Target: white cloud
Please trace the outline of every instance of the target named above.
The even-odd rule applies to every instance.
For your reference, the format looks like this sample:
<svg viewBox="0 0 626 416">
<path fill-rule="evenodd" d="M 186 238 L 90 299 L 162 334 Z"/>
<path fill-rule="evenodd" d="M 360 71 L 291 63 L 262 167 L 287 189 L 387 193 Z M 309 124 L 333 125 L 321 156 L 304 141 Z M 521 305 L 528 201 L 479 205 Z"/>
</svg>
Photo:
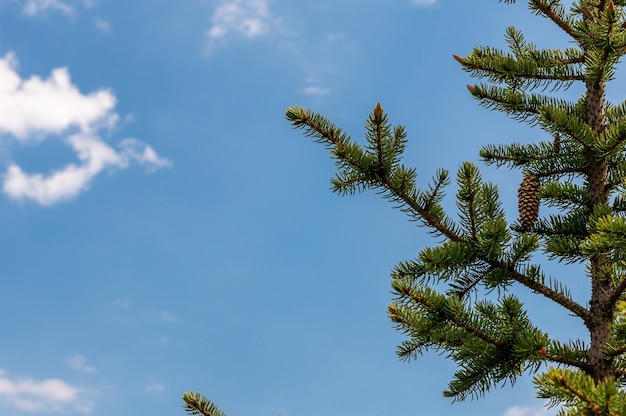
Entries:
<svg viewBox="0 0 626 416">
<path fill-rule="evenodd" d="M 165 389 L 165 385 L 161 383 L 155 382 L 148 384 L 144 390 L 148 393 L 162 393 Z"/>
<path fill-rule="evenodd" d="M 270 33 L 274 20 L 270 11 L 269 6 L 270 0 L 222 0 L 215 10 L 211 19 L 211 26 L 206 32 L 209 42 L 209 49 L 212 49 L 218 41 L 222 41 L 228 36 L 232 34 L 249 38 L 255 38 Z"/>
<path fill-rule="evenodd" d="M 73 17 L 77 15 L 80 8 L 88 10 L 93 8 L 97 5 L 95 0 L 12 0 L 23 4 L 21 11 L 24 16 L 33 17 L 44 15 L 49 12 L 58 12 L 69 17 Z"/>
<path fill-rule="evenodd" d="M 111 126 L 116 122 L 118 117 L 112 110 L 116 104 L 116 99 L 109 90 L 100 90 L 84 96 L 72 83 L 67 68 L 58 68 L 53 70 L 48 78 L 44 80 L 37 76 L 33 76 L 26 80 L 22 80 L 17 72 L 17 61 L 13 53 L 7 53 L 0 63 L 0 133 L 5 132 L 11 134 L 19 139 L 26 139 L 38 133 L 59 133 L 72 126 L 76 126 L 86 132 L 92 127 L 106 125 Z"/>
<path fill-rule="evenodd" d="M 159 315 L 160 321 L 163 323 L 176 323 L 178 322 L 178 318 L 174 315 L 171 313 L 167 311 L 161 311 Z"/>
<path fill-rule="evenodd" d="M 55 68 L 46 80 L 34 75 L 28 79 L 22 79 L 17 72 L 17 61 L 11 52 L 0 60 L 0 133 L 12 136 L 20 143 L 45 140 L 54 135 L 63 135 L 62 141 L 74 150 L 80 163 L 71 163 L 48 174 L 24 172 L 17 163 L 10 163 L 3 179 L 2 189 L 11 198 L 17 200 L 32 200 L 42 205 L 51 205 L 74 197 L 89 187 L 92 180 L 105 169 L 126 169 L 132 160 L 137 162 L 149 171 L 172 166 L 171 162 L 159 156 L 149 145 L 132 138 L 126 139 L 118 144 L 119 150 L 115 150 L 101 139 L 99 132 L 114 127 L 120 116 L 114 112 L 116 97 L 106 88 L 87 94 L 82 93 L 73 85 L 67 68 Z"/>
<path fill-rule="evenodd" d="M 60 12 L 68 16 L 73 16 L 75 13 L 75 9 L 68 4 L 59 0 L 28 0 L 22 9 L 22 13 L 28 16 L 35 16 L 46 12 L 49 10 L 55 10 Z"/>
<path fill-rule="evenodd" d="M 66 365 L 71 369 L 80 372 L 91 374 L 97 373 L 97 369 L 94 367 L 88 364 L 86 357 L 82 355 L 74 355 L 66 359 Z"/>
<path fill-rule="evenodd" d="M 118 146 L 121 150 L 120 154 L 127 165 L 130 160 L 134 160 L 143 166 L 145 166 L 148 171 L 153 171 L 162 168 L 169 168 L 173 167 L 172 161 L 162 158 L 154 151 L 152 147 L 134 138 L 128 138 L 121 141 Z"/>
<path fill-rule="evenodd" d="M 419 6 L 429 6 L 433 5 L 438 1 L 436 0 L 412 0 L 412 4 Z"/>
<path fill-rule="evenodd" d="M 113 303 L 114 306 L 120 309 L 124 309 L 125 310 L 130 308 L 131 307 L 131 303 L 128 301 L 124 299 L 116 299 Z"/>
<path fill-rule="evenodd" d="M 71 385 L 60 379 L 52 379 L 36 380 L 28 378 L 20 379 L 11 379 L 6 376 L 6 372 L 0 369 L 0 403 L 19 411 L 27 412 L 40 413 L 43 411 L 57 413 L 64 413 L 69 411 L 73 411 L 82 414 L 90 414 L 93 409 L 93 404 L 84 398 L 81 389 Z"/>
<path fill-rule="evenodd" d="M 514 406 L 507 409 L 503 415 L 504 416 L 546 416 L 551 415 L 556 413 L 550 411 L 546 408 L 524 407 Z"/>
<path fill-rule="evenodd" d="M 98 31 L 102 32 L 107 34 L 111 32 L 111 27 L 110 23 L 106 20 L 100 18 L 96 18 L 94 21 L 94 25 Z"/>
<path fill-rule="evenodd" d="M 305 95 L 309 95 L 319 97 L 329 94 L 332 91 L 328 88 L 324 88 L 316 85 L 310 85 L 312 86 L 305 87 L 302 91 Z"/>
</svg>

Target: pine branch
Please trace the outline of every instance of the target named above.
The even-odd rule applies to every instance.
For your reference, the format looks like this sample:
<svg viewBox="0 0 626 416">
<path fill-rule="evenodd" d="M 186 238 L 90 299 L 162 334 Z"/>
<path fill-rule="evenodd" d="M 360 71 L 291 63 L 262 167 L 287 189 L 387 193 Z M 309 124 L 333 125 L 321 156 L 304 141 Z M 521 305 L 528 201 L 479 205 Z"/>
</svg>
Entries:
<svg viewBox="0 0 626 416">
<path fill-rule="evenodd" d="M 536 377 L 534 381 L 539 390 L 538 397 L 550 399 L 552 405 L 561 404 L 562 408 L 559 415 L 568 416 L 588 415 L 617 416 L 624 415 L 626 411 L 626 404 L 624 392 L 616 380 L 608 379 L 601 382 L 595 382 L 592 377 L 580 371 L 552 368 L 547 372 Z"/>
<path fill-rule="evenodd" d="M 560 356 L 553 354 L 546 354 L 546 359 L 555 363 L 562 364 L 577 368 L 586 372 L 592 370 L 589 364 L 585 362 L 578 360 Z"/>
<path fill-rule="evenodd" d="M 197 392 L 195 393 L 190 391 L 183 394 L 183 399 L 185 411 L 191 415 L 212 416 L 226 416 L 226 414 L 219 410 L 215 404 Z"/>
<path fill-rule="evenodd" d="M 606 353 L 607 357 L 614 358 L 626 353 L 626 345 L 623 345 L 622 347 L 611 350 Z M 619 374 L 623 376 L 626 375 L 626 369 L 619 369 L 618 367 L 619 373 Z"/>
<path fill-rule="evenodd" d="M 392 195 L 396 197 L 400 201 L 404 202 L 409 208 L 423 218 L 426 224 L 440 233 L 451 241 L 459 242 L 464 240 L 450 228 L 445 225 L 426 208 L 418 203 L 414 196 L 397 187 L 387 178 L 381 178 L 379 186 L 390 191 Z"/>
<path fill-rule="evenodd" d="M 617 303 L 619 301 L 626 290 L 626 276 L 624 276 L 613 290 L 609 298 L 609 299 L 607 307 L 613 309 Z"/>
<path fill-rule="evenodd" d="M 487 47 L 475 48 L 468 57 L 453 56 L 471 75 L 486 79 L 487 83 L 467 86 L 471 94 L 486 108 L 498 110 L 514 118 L 542 128 L 554 141 L 535 144 L 486 147 L 480 154 L 488 164 L 520 168 L 528 180 L 519 200 L 526 202 L 524 220 L 508 225 L 495 186 L 483 182 L 473 164 L 464 164 L 457 173 L 458 220 L 449 220 L 443 208 L 443 187 L 448 184 L 447 171 L 440 171 L 426 190 L 416 189 L 416 169 L 400 165 L 406 136 L 401 126 L 392 129 L 379 103 L 366 122 L 366 146 L 357 145 L 325 118 L 298 107 L 287 110 L 287 117 L 294 126 L 328 147 L 339 171 L 333 181 L 334 191 L 343 194 L 374 188 L 443 239 L 437 247 L 422 250 L 415 261 L 403 263 L 394 269 L 392 286 L 398 298 L 389 308 L 390 317 L 407 336 L 398 351 L 402 358 L 411 357 L 430 348 L 443 351 L 461 366 L 446 394 L 457 399 L 482 392 L 503 381 L 514 381 L 524 370 L 536 371 L 546 362 L 573 367 L 576 371 L 551 371 L 537 379 L 542 396 L 565 405 L 564 415 L 593 414 L 611 415 L 626 414 L 626 397 L 618 386 L 626 377 L 626 317 L 614 314 L 626 291 L 626 216 L 626 112 L 626 101 L 614 107 L 606 102 L 606 83 L 612 79 L 620 56 L 626 54 L 626 22 L 622 22 L 626 0 L 581 0 L 573 4 L 568 15 L 560 0 L 528 0 L 530 10 L 549 19 L 575 41 L 574 49 L 538 49 L 510 26 L 505 37 L 510 53 Z M 520 301 L 506 292 L 517 283 L 550 300 L 582 320 L 590 334 L 590 344 L 560 345 L 532 325 Z M 532 261 L 534 253 L 541 249 L 553 260 L 568 263 L 587 261 L 592 295 L 587 308 L 573 299 L 566 284 L 548 278 Z M 586 91 L 575 103 L 532 92 L 536 87 L 566 87 L 582 81 Z M 559 212 L 536 223 L 540 202 Z M 499 303 L 475 300 L 481 290 L 495 295 Z M 442 295 L 431 288 L 432 283 L 444 287 Z"/>
<path fill-rule="evenodd" d="M 384 157 L 378 155 L 378 151 L 383 152 L 382 145 L 376 142 L 372 143 L 375 147 L 377 162 L 373 163 L 358 145 L 352 143 L 348 137 L 343 134 L 330 122 L 318 114 L 309 115 L 310 112 L 300 107 L 291 107 L 286 112 L 286 116 L 295 128 L 304 128 L 306 135 L 312 137 L 330 147 L 333 157 L 337 158 L 339 167 L 346 166 L 353 169 L 357 176 L 350 176 L 352 180 L 359 177 L 363 188 L 378 187 L 388 192 L 391 197 L 397 201 L 405 204 L 406 208 L 414 213 L 423 220 L 425 224 L 452 241 L 462 241 L 461 237 L 452 229 L 441 221 L 429 208 L 422 205 L 417 201 L 417 194 L 409 191 L 406 187 L 395 183 L 389 175 L 390 171 L 384 162 Z M 382 108 L 378 103 L 370 120 L 374 123 L 382 123 L 386 120 L 382 116 Z M 375 138 L 379 132 L 374 135 L 374 140 L 380 140 Z M 355 179 L 355 183 L 360 181 Z"/>
<path fill-rule="evenodd" d="M 576 316 L 580 317 L 584 322 L 588 322 L 590 318 L 588 309 L 585 308 L 573 300 L 562 293 L 554 290 L 544 284 L 537 281 L 515 270 L 510 270 L 511 275 L 514 280 L 549 299 L 562 306 L 571 312 Z M 499 264 L 494 264 L 494 267 L 498 267 L 506 269 L 511 269 L 506 265 L 501 263 Z"/>
<path fill-rule="evenodd" d="M 536 125 L 540 120 L 542 116 L 541 109 L 549 105 L 558 108 L 566 109 L 568 114 L 574 112 L 574 105 L 564 100 L 561 100 L 537 94 L 528 94 L 508 88 L 499 87 L 493 85 L 479 84 L 477 85 L 467 85 L 467 88 L 473 96 L 477 99 L 483 107 L 504 112 L 516 120 L 527 122 L 532 125 Z"/>
<path fill-rule="evenodd" d="M 568 86 L 577 81 L 584 81 L 584 75 L 575 70 L 567 71 L 563 68 L 579 65 L 585 61 L 579 56 L 562 59 L 555 57 L 552 62 L 547 60 L 543 62 L 539 61 L 538 51 L 528 51 L 525 56 L 520 54 L 517 58 L 493 49 L 482 48 L 474 50 L 471 55 L 465 58 L 452 54 L 453 58 L 463 66 L 465 70 L 489 78 L 496 83 L 511 83 L 517 87 L 528 86 L 532 88 L 552 82 Z"/>
<path fill-rule="evenodd" d="M 504 347 L 504 344 L 495 338 L 492 337 L 463 320 L 456 314 L 460 309 L 450 310 L 445 310 L 435 303 L 430 301 L 428 297 L 423 293 L 417 291 L 412 287 L 399 284 L 392 284 L 392 286 L 397 293 L 412 300 L 414 302 L 435 313 L 444 315 L 446 320 L 453 323 L 457 327 L 467 333 L 495 347 L 500 348 Z M 391 316 L 396 316 L 397 313 L 397 309 L 394 309 L 389 312 L 395 314 Z"/>
<path fill-rule="evenodd" d="M 578 33 L 574 28 L 564 17 L 562 11 L 562 5 L 558 2 L 552 1 L 548 3 L 548 2 L 541 0 L 530 0 L 530 4 L 537 10 L 554 22 L 561 29 L 575 40 L 579 37 Z M 553 5 L 559 5 L 559 10 L 555 10 Z"/>
<path fill-rule="evenodd" d="M 572 345 L 570 340 L 570 345 L 563 345 L 556 341 L 550 341 L 549 345 L 540 349 L 539 354 L 547 360 L 558 364 L 562 364 L 580 369 L 587 372 L 587 371 L 591 370 L 587 355 L 587 348 L 581 343 Z"/>
</svg>

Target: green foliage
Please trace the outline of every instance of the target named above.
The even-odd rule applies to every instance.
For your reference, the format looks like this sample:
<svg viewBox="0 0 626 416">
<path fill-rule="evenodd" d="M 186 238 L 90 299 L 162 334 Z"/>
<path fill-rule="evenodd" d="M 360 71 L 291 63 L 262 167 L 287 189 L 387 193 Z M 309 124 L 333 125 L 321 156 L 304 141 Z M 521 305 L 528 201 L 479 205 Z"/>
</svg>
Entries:
<svg viewBox="0 0 626 416">
<path fill-rule="evenodd" d="M 553 353 L 549 358 L 555 362 L 565 362 L 583 368 L 587 360 L 577 347 L 558 344 L 531 323 L 519 299 L 512 295 L 501 296 L 497 302 L 476 299 L 477 293 L 505 289 L 517 282 L 542 291 L 575 314 L 582 313 L 583 308 L 572 300 L 567 292 L 543 283 L 545 279 L 538 266 L 530 263 L 532 255 L 540 246 L 540 238 L 537 234 L 513 233 L 506 221 L 496 187 L 483 181 L 478 169 L 471 163 L 465 162 L 457 172 L 457 195 L 458 219 L 454 221 L 445 216 L 440 203 L 444 195 L 443 189 L 448 185 L 447 174 L 442 171 L 425 191 L 416 188 L 416 169 L 409 170 L 400 163 L 403 149 L 388 147 L 390 154 L 377 157 L 377 150 L 385 147 L 370 144 L 362 147 L 342 133 L 340 141 L 328 132 L 338 130 L 328 120 L 303 108 L 295 107 L 287 110 L 287 117 L 295 127 L 304 129 L 306 135 L 326 145 L 344 176 L 364 178 L 360 189 L 376 188 L 400 204 L 401 208 L 447 241 L 438 246 L 424 249 L 415 260 L 400 263 L 392 273 L 392 289 L 397 298 L 389 307 L 390 318 L 408 338 L 398 349 L 398 355 L 404 359 L 414 358 L 429 349 L 441 351 L 456 362 L 460 368 L 445 394 L 458 399 L 482 394 L 491 387 L 514 379 L 526 370 L 536 370 L 540 362 L 547 361 L 538 351 L 551 343 L 559 346 L 559 355 Z M 376 118 L 376 112 L 383 112 L 378 104 L 368 119 L 368 131 L 391 131 L 391 126 L 377 127 L 376 122 L 387 122 L 386 116 Z M 396 185 L 392 177 L 411 171 L 410 187 Z M 397 163 L 389 169 L 377 164 L 385 160 L 393 160 Z M 430 285 L 448 285 L 442 294 Z M 337 147 L 355 150 L 354 154 L 344 151 L 336 151 Z M 366 159 L 367 163 L 354 162 Z"/>
<path fill-rule="evenodd" d="M 419 186 L 417 170 L 402 163 L 408 135 L 403 126 L 393 126 L 379 102 L 368 116 L 365 127 L 365 142 L 359 143 L 322 115 L 301 107 L 287 108 L 286 117 L 293 127 L 327 147 L 338 171 L 331 181 L 335 193 L 347 195 L 374 189 L 435 236 L 438 243 L 422 250 L 415 259 L 399 262 L 390 275 L 394 299 L 387 309 L 391 320 L 406 337 L 396 351 L 401 359 L 411 360 L 433 349 L 454 361 L 458 369 L 443 395 L 459 400 L 480 396 L 494 387 L 513 382 L 524 372 L 534 374 L 538 395 L 561 407 L 560 415 L 625 415 L 626 399 L 622 386 L 626 380 L 626 102 L 607 102 L 606 87 L 615 76 L 616 65 L 626 52 L 626 0 L 578 0 L 567 11 L 560 0 L 527 0 L 530 11 L 554 24 L 569 37 L 572 46 L 564 49 L 541 49 L 527 41 L 519 30 L 510 26 L 504 33 L 508 51 L 487 47 L 475 47 L 467 57 L 453 56 L 467 73 L 485 82 L 466 87 L 479 104 L 542 130 L 549 139 L 529 144 L 486 145 L 479 153 L 486 165 L 522 171 L 517 174 L 541 183 L 519 198 L 519 211 L 532 221 L 508 223 L 496 186 L 483 180 L 477 167 L 466 161 L 456 173 L 456 213 L 445 212 L 442 202 L 452 181 L 448 171 L 440 168 L 429 183 Z M 521 300 L 522 294 L 543 297 L 561 307 L 565 313 L 579 319 L 589 332 L 589 341 L 554 339 L 532 322 Z M 588 301 L 581 305 L 570 296 L 568 271 L 561 276 L 546 276 L 536 254 L 567 266 L 573 263 L 584 264 L 591 288 Z M 192 395 L 185 398 L 188 411 L 221 416 L 208 400 Z M 575 84 L 585 91 L 577 101 L 569 101 L 552 95 Z M 542 206 L 552 208 L 535 222 L 536 204 L 535 191 Z M 512 5 L 516 0 L 500 0 Z"/>
<path fill-rule="evenodd" d="M 183 407 L 184 407 L 186 412 L 191 415 L 210 416 L 227 416 L 223 412 L 219 410 L 215 404 L 199 393 L 195 393 L 190 391 L 183 394 L 182 398 L 184 403 Z"/>
<path fill-rule="evenodd" d="M 480 104 L 542 129 L 552 140 L 528 144 L 488 145 L 479 152 L 485 164 L 518 169 L 542 182 L 538 194 L 542 205 L 553 208 L 530 228 L 508 223 L 496 187 L 482 179 L 477 167 L 467 161 L 457 170 L 456 216 L 443 211 L 442 201 L 450 181 L 446 170 L 440 170 L 429 185 L 417 187 L 417 168 L 409 168 L 401 163 L 407 139 L 404 127 L 392 127 L 378 103 L 366 121 L 365 145 L 360 145 L 323 116 L 300 106 L 287 109 L 286 116 L 293 126 L 327 147 L 339 171 L 332 181 L 334 191 L 343 195 L 375 188 L 441 240 L 440 244 L 423 249 L 415 259 L 399 263 L 392 272 L 392 291 L 396 298 L 389 307 L 389 316 L 406 338 L 398 348 L 399 358 L 412 359 L 432 349 L 454 360 L 459 368 L 444 394 L 457 400 L 480 395 L 504 382 L 512 382 L 524 372 L 535 373 L 547 366 L 548 370 L 535 378 L 539 395 L 564 406 L 561 414 L 624 414 L 622 392 L 619 387 L 626 372 L 624 353 L 626 349 L 626 325 L 620 311 L 626 288 L 626 226 L 624 190 L 625 176 L 626 103 L 612 104 L 605 101 L 605 86 L 614 76 L 615 65 L 626 50 L 626 23 L 624 16 L 625 1 L 581 0 L 567 11 L 559 0 L 529 0 L 529 10 L 553 22 L 570 37 L 574 46 L 564 49 L 540 49 L 526 40 L 520 31 L 510 26 L 504 35 L 509 52 L 489 47 L 477 47 L 466 57 L 453 56 L 468 73 L 485 81 L 467 88 Z M 555 340 L 532 323 L 520 299 L 512 293 L 513 289 L 542 296 L 561 306 L 568 313 L 579 318 L 588 329 L 591 342 Z M 589 303 L 583 306 L 572 299 L 565 278 L 544 275 L 536 254 L 543 253 L 554 262 L 585 264 L 592 288 Z M 569 101 L 550 95 L 575 84 L 581 85 L 586 92 L 576 101 Z M 532 212 L 532 207 L 520 206 L 520 211 Z M 520 204 L 533 202 L 533 198 L 520 199 Z"/>
<path fill-rule="evenodd" d="M 535 382 L 538 388 L 538 397 L 549 399 L 552 405 L 563 405 L 557 416 L 599 415 L 618 416 L 626 415 L 626 394 L 618 381 L 610 379 L 602 382 L 597 382 L 590 376 L 582 372 L 553 368 L 548 371 L 536 377 Z"/>
</svg>

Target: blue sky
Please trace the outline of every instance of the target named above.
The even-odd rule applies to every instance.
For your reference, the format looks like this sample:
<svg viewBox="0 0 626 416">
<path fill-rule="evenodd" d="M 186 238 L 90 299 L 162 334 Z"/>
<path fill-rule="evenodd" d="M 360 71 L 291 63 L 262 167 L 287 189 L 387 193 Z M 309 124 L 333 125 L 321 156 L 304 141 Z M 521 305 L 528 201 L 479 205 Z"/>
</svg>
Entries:
<svg viewBox="0 0 626 416">
<path fill-rule="evenodd" d="M 395 415 L 443 414 L 454 415 L 542 416 L 551 414 L 535 396 L 529 378 L 521 378 L 514 388 L 496 389 L 480 400 L 453 404 L 441 395 L 455 367 L 434 353 L 408 364 L 397 360 L 394 347 L 403 339 L 387 318 L 390 269 L 434 241 L 375 193 L 342 199 L 329 191 L 333 165 L 324 149 L 290 128 L 283 115 L 288 106 L 301 105 L 322 113 L 359 139 L 367 115 L 379 100 L 394 122 L 406 125 L 410 140 L 406 163 L 417 166 L 423 185 L 439 166 L 455 171 L 462 160 L 478 161 L 478 149 L 488 143 L 546 139 L 542 133 L 478 107 L 464 86 L 472 81 L 450 55 L 466 55 L 475 44 L 502 46 L 505 27 L 514 24 L 541 46 L 564 46 L 566 40 L 547 22 L 528 13 L 525 1 L 512 6 L 492 0 L 317 0 L 313 2 L 278 0 L 0 0 L 0 260 L 3 291 L 0 306 L 0 414 L 7 416 L 52 415 L 182 415 L 180 395 L 189 389 L 203 392 L 231 416 Z M 532 315 L 564 339 L 580 335 L 580 326 L 548 305 L 538 303 Z M 498 183 L 512 219 L 516 217 L 515 194 L 520 175 L 483 167 L 484 176 Z"/>
</svg>

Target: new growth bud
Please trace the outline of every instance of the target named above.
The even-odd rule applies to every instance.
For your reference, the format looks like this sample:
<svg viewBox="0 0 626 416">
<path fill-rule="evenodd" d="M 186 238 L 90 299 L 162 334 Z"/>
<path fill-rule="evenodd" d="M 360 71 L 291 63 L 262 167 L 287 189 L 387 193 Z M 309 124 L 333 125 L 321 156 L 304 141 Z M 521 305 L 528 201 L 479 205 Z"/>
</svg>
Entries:
<svg viewBox="0 0 626 416">
<path fill-rule="evenodd" d="M 452 55 L 454 59 L 458 62 L 462 64 L 464 64 L 464 59 L 461 57 L 457 55 L 454 54 Z"/>
<path fill-rule="evenodd" d="M 375 117 L 379 118 L 382 117 L 383 111 L 383 109 L 380 103 L 378 102 L 374 110 L 374 113 Z"/>
</svg>

